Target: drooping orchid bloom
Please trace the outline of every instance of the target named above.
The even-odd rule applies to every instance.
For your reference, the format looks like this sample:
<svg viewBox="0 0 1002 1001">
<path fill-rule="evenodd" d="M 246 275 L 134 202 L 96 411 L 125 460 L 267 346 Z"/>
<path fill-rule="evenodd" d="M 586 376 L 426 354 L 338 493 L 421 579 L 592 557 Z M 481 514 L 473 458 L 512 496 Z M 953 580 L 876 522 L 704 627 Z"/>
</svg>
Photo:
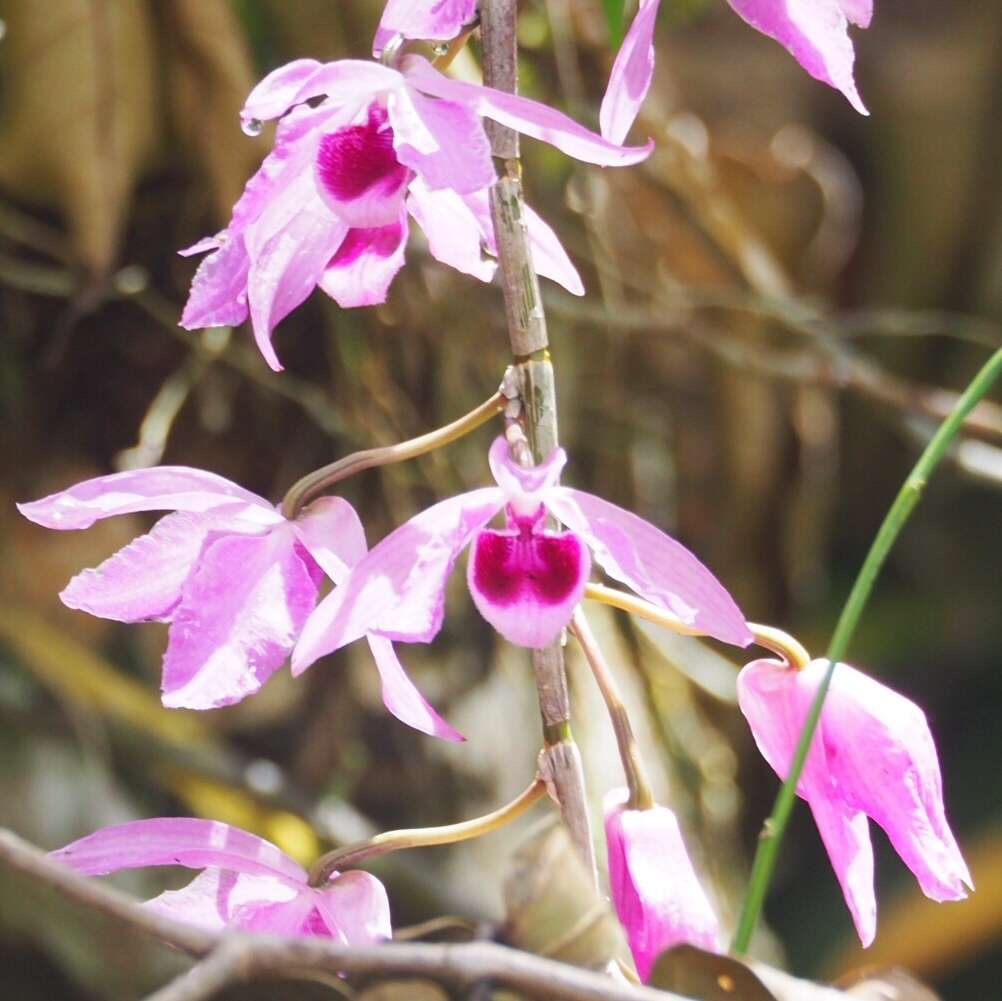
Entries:
<svg viewBox="0 0 1002 1001">
<path fill-rule="evenodd" d="M 409 55 L 398 70 L 373 62 L 346 60 L 325 64 L 302 58 L 272 72 L 253 89 L 241 113 L 246 128 L 257 129 L 262 121 L 281 117 L 273 150 L 237 201 L 229 227 L 219 236 L 203 240 L 183 253 L 211 252 L 197 271 L 181 322 L 188 329 L 241 323 L 250 315 L 257 344 L 272 369 L 282 368 L 271 343 L 272 329 L 318 286 L 344 307 L 381 303 L 403 262 L 410 213 L 426 233 L 432 256 L 458 270 L 488 282 L 496 267 L 481 251 L 497 252 L 486 194 L 496 175 L 482 116 L 549 143 L 580 160 L 603 165 L 628 165 L 647 157 L 651 147 L 627 148 L 604 140 L 561 113 L 525 98 L 444 77 L 421 57 Z M 580 280 L 554 233 L 529 209 L 526 218 L 536 269 L 577 295 L 583 292 Z"/>
<path fill-rule="evenodd" d="M 107 827 L 51 853 L 51 857 L 86 875 L 102 875 L 126 869 L 154 866 L 180 866 L 203 870 L 183 889 L 166 891 L 143 905 L 164 916 L 215 932 L 228 928 L 264 934 L 329 937 L 347 945 L 372 945 L 392 936 L 388 896 L 379 880 L 365 871 L 334 872 L 324 887 L 310 887 L 305 870 L 275 845 L 255 835 L 221 822 L 192 818 L 156 818 Z"/>
<path fill-rule="evenodd" d="M 873 881 L 873 856 L 867 817 L 883 828 L 898 854 L 913 873 L 925 895 L 936 901 L 963 900 L 974 884 L 945 816 L 940 768 L 934 743 L 924 712 L 910 700 L 850 666 L 838 663 L 797 792 L 808 802 L 864 947 L 873 942 L 876 926 L 876 903 Z M 811 703 L 828 665 L 822 658 L 797 671 L 775 660 L 762 659 L 745 666 L 738 676 L 738 700 L 760 751 L 780 777 L 786 776 Z"/>
<path fill-rule="evenodd" d="M 465 25 L 473 23 L 477 15 L 477 0 L 387 0 L 373 43 L 373 54 L 378 57 L 393 37 L 398 35 L 407 40 L 423 40 L 448 41 L 457 37 Z"/>
<path fill-rule="evenodd" d="M 847 30 L 850 23 L 866 29 L 872 17 L 872 0 L 728 0 L 729 4 L 747 23 L 786 47 L 809 74 L 841 91 L 858 112 L 868 114 L 858 92 L 853 75 L 854 49 Z M 611 142 L 622 143 L 635 120 L 652 82 L 655 63 L 654 33 L 660 0 L 640 0 L 639 8 L 614 62 L 600 112 L 601 134 Z"/>
<path fill-rule="evenodd" d="M 619 919 L 625 930 L 640 979 L 647 982 L 656 959 L 664 951 L 680 944 L 689 944 L 711 951 L 720 951 L 718 920 L 696 874 L 685 847 L 676 817 L 672 811 L 662 806 L 641 810 L 626 808 L 628 790 L 610 790 L 604 801 L 609 876 L 611 895 Z"/>
<path fill-rule="evenodd" d="M 186 467 L 162 466 L 93 478 L 36 501 L 17 505 L 23 515 L 44 527 L 61 530 L 84 529 L 103 518 L 133 512 L 165 510 L 173 512 L 96 568 L 85 570 L 71 580 L 60 596 L 66 606 L 120 622 L 163 621 L 171 623 L 162 676 L 162 704 L 172 708 L 208 709 L 233 704 L 257 692 L 287 659 L 307 617 L 314 608 L 325 571 L 336 583 L 367 553 L 364 531 L 354 508 L 340 497 L 319 498 L 291 522 L 270 502 L 213 473 Z M 402 667 L 389 640 L 373 635 L 369 642 L 381 677 L 384 703 L 394 716 L 420 731 L 450 740 L 463 740 L 422 697 Z"/>
<path fill-rule="evenodd" d="M 605 572 L 703 633 L 744 647 L 753 640 L 745 619 L 723 586 L 688 550 L 642 518 L 591 494 L 557 484 L 567 454 L 558 447 L 540 467 L 522 468 L 512 459 L 506 439 L 498 437 L 490 448 L 489 463 L 497 485 L 470 491 L 439 503 L 412 518 L 381 541 L 354 568 L 342 585 L 322 602 L 308 620 L 291 658 L 294 674 L 303 671 L 318 658 L 370 632 L 404 642 L 430 642 L 442 626 L 446 581 L 459 554 L 472 543 L 467 579 L 475 604 L 483 616 L 510 642 L 537 649 L 551 643 L 569 621 L 583 593 L 590 569 L 589 547 Z M 548 512 L 569 527 L 557 533 L 544 527 Z M 503 509 L 507 527 L 498 531 L 485 526 Z"/>
</svg>

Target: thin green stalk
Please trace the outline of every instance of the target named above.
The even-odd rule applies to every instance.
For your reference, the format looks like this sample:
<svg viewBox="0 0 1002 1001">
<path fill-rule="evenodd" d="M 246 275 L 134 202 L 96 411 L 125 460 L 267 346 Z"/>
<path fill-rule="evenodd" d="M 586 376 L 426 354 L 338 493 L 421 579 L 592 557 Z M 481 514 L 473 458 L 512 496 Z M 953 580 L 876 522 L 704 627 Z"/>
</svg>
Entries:
<svg viewBox="0 0 1002 1001">
<path fill-rule="evenodd" d="M 732 952 L 738 954 L 746 952 L 763 906 L 785 831 L 795 803 L 797 785 L 805 764 L 836 665 L 846 653 L 882 565 L 922 494 L 923 489 L 968 415 L 1002 373 L 1002 350 L 998 350 L 974 378 L 929 443 L 898 493 L 871 546 L 836 625 L 827 653 L 828 667 L 811 706 L 792 761 L 790 771 L 779 792 L 771 815 L 765 825 L 757 846 L 748 887 L 732 946 Z"/>
</svg>

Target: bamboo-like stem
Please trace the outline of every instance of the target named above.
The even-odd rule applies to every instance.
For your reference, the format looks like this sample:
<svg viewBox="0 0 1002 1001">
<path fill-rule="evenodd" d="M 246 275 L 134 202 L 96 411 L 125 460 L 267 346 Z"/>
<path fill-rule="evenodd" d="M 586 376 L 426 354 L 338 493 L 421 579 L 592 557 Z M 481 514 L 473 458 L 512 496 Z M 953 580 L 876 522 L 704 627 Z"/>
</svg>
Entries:
<svg viewBox="0 0 1002 1001">
<path fill-rule="evenodd" d="M 281 506 L 282 514 L 291 521 L 311 501 L 337 483 L 367 469 L 411 459 L 448 444 L 478 428 L 503 410 L 508 400 L 500 389 L 493 396 L 459 419 L 426 434 L 393 445 L 359 451 L 309 473 L 296 482 L 285 495 Z"/>
<path fill-rule="evenodd" d="M 549 355 L 547 329 L 537 277 L 532 261 L 525 219 L 517 132 L 497 123 L 487 122 L 488 133 L 501 174 L 490 191 L 490 204 L 498 251 L 499 273 L 504 295 L 509 338 L 522 405 L 520 421 L 535 463 L 544 459 L 558 444 L 554 374 Z M 560 804 L 561 812 L 577 851 L 597 884 L 595 860 L 581 758 L 570 727 L 570 702 L 560 640 L 532 654 L 543 727 L 545 766 Z M 480 0 L 480 14 L 484 79 L 487 85 L 506 92 L 517 92 L 516 0 Z"/>
<path fill-rule="evenodd" d="M 368 859 L 399 850 L 455 843 L 487 834 L 513 821 L 523 814 L 545 794 L 546 786 L 541 778 L 537 777 L 517 798 L 498 809 L 480 817 L 450 825 L 423 828 L 395 830 L 378 834 L 368 840 L 334 850 L 323 855 L 310 869 L 309 880 L 311 886 L 323 886 L 334 872 L 354 866 Z"/>
<path fill-rule="evenodd" d="M 645 767 L 619 686 L 607 663 L 600 647 L 580 606 L 573 612 L 572 629 L 585 655 L 606 704 L 615 735 L 629 793 L 628 808 L 634 810 L 643 810 L 653 808 L 655 802 Z"/>
<path fill-rule="evenodd" d="M 899 491 L 873 541 L 838 620 L 826 655 L 828 666 L 810 708 L 786 778 L 779 792 L 773 810 L 760 835 L 748 887 L 732 945 L 732 951 L 738 954 L 746 953 L 763 906 L 784 834 L 795 804 L 797 784 L 803 770 L 837 663 L 845 656 L 882 566 L 921 496 L 927 481 L 945 455 L 951 442 L 961 428 L 967 416 L 1002 374 L 1002 350 L 998 350 L 984 365 L 961 396 L 953 410 L 940 426 Z"/>
<path fill-rule="evenodd" d="M 585 597 L 627 612 L 683 635 L 702 636 L 706 634 L 684 622 L 665 609 L 635 595 L 602 585 L 590 583 L 586 585 Z M 802 669 L 810 663 L 810 654 L 795 638 L 775 627 L 754 623 L 746 623 L 754 638 L 755 643 L 781 656 L 792 667 Z"/>
</svg>

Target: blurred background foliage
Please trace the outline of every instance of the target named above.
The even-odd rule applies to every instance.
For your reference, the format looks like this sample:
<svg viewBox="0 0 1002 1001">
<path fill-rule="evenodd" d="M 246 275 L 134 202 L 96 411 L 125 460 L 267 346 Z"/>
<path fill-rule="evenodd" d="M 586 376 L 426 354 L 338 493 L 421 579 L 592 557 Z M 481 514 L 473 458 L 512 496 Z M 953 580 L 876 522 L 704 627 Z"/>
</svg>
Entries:
<svg viewBox="0 0 1002 1001">
<path fill-rule="evenodd" d="M 218 228 L 270 142 L 241 134 L 236 111 L 257 77 L 289 58 L 364 56 L 382 5 L 376 0 L 0 0 L 0 540 L 0 822 L 49 848 L 113 821 L 170 813 L 212 816 L 262 833 L 299 858 L 382 827 L 448 822 L 494 807 L 527 783 L 540 737 L 527 656 L 494 637 L 456 582 L 444 631 L 432 646 L 402 651 L 419 684 L 470 741 L 449 747 L 407 730 L 385 714 L 366 652 L 349 648 L 294 682 L 284 672 L 245 705 L 202 715 L 160 709 L 157 688 L 163 626 L 120 626 L 63 609 L 56 595 L 73 572 L 96 563 L 149 524 L 137 515 L 101 523 L 84 533 L 47 533 L 18 518 L 12 505 L 95 474 L 161 462 L 207 467 L 277 500 L 295 477 L 348 451 L 410 437 L 465 412 L 493 391 L 507 363 L 501 294 L 432 262 L 417 238 L 385 307 L 344 312 L 318 293 L 280 326 L 275 339 L 288 371 L 271 374 L 244 329 L 188 334 L 175 326 L 195 264 L 175 252 Z M 632 170 L 587 169 L 532 141 L 523 143 L 528 196 L 562 236 L 590 290 L 583 301 L 546 287 L 569 478 L 672 530 L 717 570 L 752 619 L 783 625 L 820 653 L 875 527 L 938 418 L 1002 334 L 1002 186 L 999 182 L 1002 4 L 879 0 L 873 29 L 856 33 L 859 81 L 873 117 L 864 119 L 716 0 L 679 0 L 662 11 L 655 87 L 634 133 L 659 141 L 650 161 Z M 876 945 L 862 955 L 807 811 L 797 811 L 756 952 L 810 976 L 835 978 L 862 964 L 909 966 L 953 1001 L 995 1001 L 1002 972 L 1001 552 L 1002 408 L 985 403 L 928 493 L 878 587 L 851 658 L 923 704 L 939 739 L 950 808 L 979 887 L 967 904 L 929 904 L 877 831 L 881 925 Z M 734 705 L 734 654 L 596 611 L 593 620 L 635 709 L 661 797 L 676 809 L 726 922 L 734 920 L 755 835 L 777 789 Z M 500 934 L 527 948 L 586 962 L 622 946 L 601 909 L 574 897 L 575 871 L 559 838 L 530 821 L 479 842 L 383 863 L 398 925 L 456 913 L 437 935 Z M 137 998 L 180 963 L 157 947 L 0 873 L 0 952 L 5 993 L 22 1000 Z M 593 124 L 611 60 L 602 0 L 526 0 L 520 18 L 523 90 Z M 343 493 L 362 510 L 371 542 L 431 500 L 485 481 L 487 429 L 439 454 L 350 480 Z M 621 777 L 601 703 L 572 645 L 568 653 L 579 735 L 595 800 Z M 414 984 L 361 991 L 362 998 L 439 998 L 438 989 Z M 139 871 L 119 882 L 149 896 L 174 875 Z M 282 997 L 327 997 L 343 984 L 284 986 Z M 476 74 L 472 54 L 456 70 Z"/>
</svg>

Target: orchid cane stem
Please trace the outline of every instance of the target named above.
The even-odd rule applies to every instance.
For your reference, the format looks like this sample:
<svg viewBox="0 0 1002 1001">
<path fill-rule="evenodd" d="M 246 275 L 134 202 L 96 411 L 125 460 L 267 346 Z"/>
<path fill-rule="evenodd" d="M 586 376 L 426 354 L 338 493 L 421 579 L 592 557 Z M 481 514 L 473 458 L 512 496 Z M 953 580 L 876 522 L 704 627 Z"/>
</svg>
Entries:
<svg viewBox="0 0 1002 1001">
<path fill-rule="evenodd" d="M 323 886 L 334 872 L 355 866 L 368 859 L 399 850 L 455 843 L 487 834 L 520 817 L 546 793 L 546 785 L 538 775 L 518 797 L 499 809 L 480 817 L 450 825 L 435 827 L 396 830 L 379 834 L 368 840 L 336 849 L 320 857 L 310 870 L 309 883 L 313 887 Z"/>
<path fill-rule="evenodd" d="M 646 771 L 621 692 L 580 605 L 573 614 L 572 629 L 585 655 L 606 704 L 615 734 L 629 792 L 628 809 L 645 810 L 653 807 L 655 802 Z"/>
<path fill-rule="evenodd" d="M 490 189 L 490 206 L 497 246 L 500 278 L 504 296 L 508 333 L 522 406 L 520 420 L 535 462 L 543 461 L 558 444 L 554 371 L 549 355 L 545 315 L 528 239 L 522 192 L 517 132 L 496 122 L 484 122 L 501 175 Z M 596 885 L 597 875 L 581 758 L 570 727 L 570 702 L 560 640 L 532 653 L 543 728 L 545 765 L 550 776 L 570 838 Z M 479 0 L 484 81 L 487 86 L 510 93 L 517 92 L 517 0 Z"/>
<path fill-rule="evenodd" d="M 904 526 L 920 499 L 923 489 L 967 417 L 1002 373 L 1002 350 L 998 350 L 976 375 L 928 444 L 898 493 L 876 535 L 838 620 L 826 655 L 828 665 L 806 719 L 786 778 L 777 796 L 773 810 L 760 836 L 738 925 L 732 944 L 732 953 L 741 954 L 747 951 L 764 903 L 784 834 L 795 804 L 797 784 L 803 770 L 837 663 L 845 656 L 881 568 Z"/>
<path fill-rule="evenodd" d="M 500 389 L 494 395 L 464 416 L 449 424 L 428 433 L 394 445 L 359 451 L 309 473 L 296 482 L 285 495 L 281 507 L 282 514 L 292 521 L 308 503 L 337 483 L 367 469 L 411 459 L 448 444 L 473 431 L 501 412 L 508 401 Z"/>
<path fill-rule="evenodd" d="M 705 635 L 702 631 L 685 623 L 668 611 L 640 597 L 602 585 L 590 583 L 586 586 L 585 597 L 615 607 L 683 635 L 698 636 Z M 807 650 L 795 638 L 775 627 L 753 623 L 746 623 L 755 638 L 755 643 L 781 656 L 792 668 L 801 669 L 807 666 L 811 659 Z"/>
</svg>

